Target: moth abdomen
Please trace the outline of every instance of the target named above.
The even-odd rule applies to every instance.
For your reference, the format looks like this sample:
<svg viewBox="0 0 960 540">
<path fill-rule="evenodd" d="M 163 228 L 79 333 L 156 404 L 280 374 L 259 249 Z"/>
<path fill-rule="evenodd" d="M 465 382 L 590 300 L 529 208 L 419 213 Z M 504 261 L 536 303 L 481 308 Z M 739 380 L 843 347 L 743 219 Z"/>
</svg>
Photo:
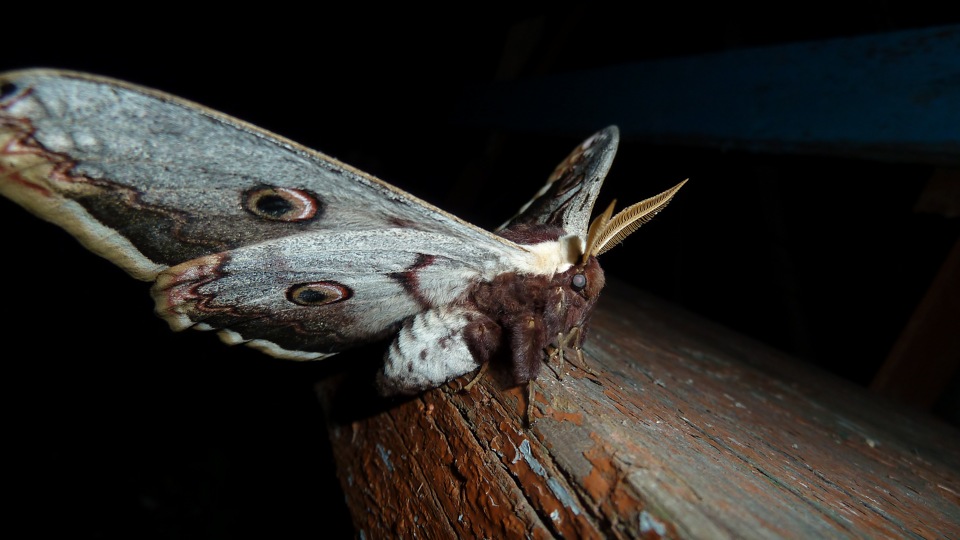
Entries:
<svg viewBox="0 0 960 540">
<path fill-rule="evenodd" d="M 481 363 L 475 357 L 465 330 L 483 316 L 457 306 L 443 306 L 422 312 L 405 321 L 385 355 L 384 366 L 378 377 L 378 388 L 383 395 L 414 394 L 442 384 L 454 378 L 475 370 Z"/>
</svg>

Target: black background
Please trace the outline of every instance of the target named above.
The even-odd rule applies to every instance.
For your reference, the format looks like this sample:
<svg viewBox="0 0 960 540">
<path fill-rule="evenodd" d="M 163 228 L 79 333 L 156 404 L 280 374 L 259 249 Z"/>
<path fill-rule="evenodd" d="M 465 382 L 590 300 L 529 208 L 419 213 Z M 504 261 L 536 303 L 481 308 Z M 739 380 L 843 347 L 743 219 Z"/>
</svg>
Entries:
<svg viewBox="0 0 960 540">
<path fill-rule="evenodd" d="M 36 12 L 8 18 L 0 70 L 41 66 L 81 70 L 124 79 L 185 97 L 281 134 L 376 175 L 479 225 L 493 228 L 538 190 L 549 171 L 583 138 L 538 133 L 496 133 L 497 151 L 490 151 L 491 131 L 456 123 L 452 115 L 464 92 L 492 79 L 503 64 L 516 61 L 521 76 L 753 46 L 847 36 L 957 22 L 956 15 L 913 3 L 873 3 L 847 12 L 811 5 L 764 10 L 675 7 L 637 13 L 581 9 L 559 13 L 382 12 L 372 9 L 340 14 L 260 5 L 256 12 L 203 14 L 183 7 L 140 5 L 141 12 Z M 353 535 L 335 476 L 313 383 L 331 371 L 374 368 L 382 350 L 361 350 L 318 364 L 282 362 L 243 348 L 228 349 L 210 334 L 172 333 L 153 314 L 147 287 L 82 249 L 69 237 L 4 200 L 0 204 L 5 243 L 3 259 L 8 416 L 7 447 L 12 449 L 13 493 L 36 530 L 55 528 L 78 537 L 124 538 L 335 537 Z M 602 260 L 608 273 L 863 385 L 870 382 L 958 233 L 957 221 L 911 211 L 933 169 L 930 165 L 805 156 L 763 155 L 695 148 L 645 145 L 624 140 L 599 204 L 615 196 L 624 204 L 649 196 L 687 177 L 693 178 L 664 213 Z M 519 35 L 532 45 L 528 57 L 504 54 L 506 44 Z M 819 195 L 829 188 L 835 195 L 825 202 Z"/>
</svg>

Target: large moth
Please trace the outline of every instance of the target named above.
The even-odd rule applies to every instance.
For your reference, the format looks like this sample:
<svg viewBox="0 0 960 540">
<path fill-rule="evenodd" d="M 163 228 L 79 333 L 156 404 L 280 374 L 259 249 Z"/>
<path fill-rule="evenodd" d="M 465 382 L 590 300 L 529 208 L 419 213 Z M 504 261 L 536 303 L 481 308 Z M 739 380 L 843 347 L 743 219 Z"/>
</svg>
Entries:
<svg viewBox="0 0 960 540">
<path fill-rule="evenodd" d="M 617 147 L 618 130 L 611 126 L 590 137 L 559 165 L 535 198 L 496 232 L 487 232 L 346 164 L 244 122 L 160 92 L 101 77 L 63 71 L 33 70 L 0 74 L 0 192 L 38 216 L 60 226 L 94 252 L 114 262 L 135 278 L 151 282 L 157 313 L 175 329 L 216 330 L 224 342 L 250 346 L 277 357 L 301 360 L 320 359 L 359 344 L 394 336 L 377 381 L 383 394 L 414 394 L 502 359 L 513 382 L 519 385 L 535 380 L 545 358 L 571 347 L 579 356 L 588 321 L 605 279 L 596 258 L 663 209 L 683 183 L 613 215 L 613 204 L 590 224 L 592 209 Z"/>
</svg>

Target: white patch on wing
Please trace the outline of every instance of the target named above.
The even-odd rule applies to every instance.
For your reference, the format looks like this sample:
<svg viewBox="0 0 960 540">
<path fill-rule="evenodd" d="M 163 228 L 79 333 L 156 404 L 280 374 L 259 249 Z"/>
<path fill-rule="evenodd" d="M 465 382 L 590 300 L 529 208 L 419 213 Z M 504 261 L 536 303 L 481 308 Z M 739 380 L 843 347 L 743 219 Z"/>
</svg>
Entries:
<svg viewBox="0 0 960 540">
<path fill-rule="evenodd" d="M 474 370 L 479 366 L 470 352 L 462 331 L 469 322 L 468 312 L 455 307 L 443 306 L 420 313 L 406 322 L 387 352 L 383 369 L 379 376 L 381 391 L 385 394 L 413 394 L 429 388 L 437 387 L 450 380 Z"/>
<path fill-rule="evenodd" d="M 334 355 L 337 353 L 326 353 L 302 351 L 292 350 L 283 348 L 271 342 L 260 339 L 254 339 L 244 343 L 248 346 L 259 351 L 278 358 L 293 360 L 320 360 Z"/>
<path fill-rule="evenodd" d="M 261 339 L 246 339 L 240 334 L 234 331 L 228 329 L 224 329 L 217 332 L 222 342 L 228 345 L 237 345 L 242 344 L 274 357 L 283 359 L 304 361 L 311 360 L 320 360 L 334 355 L 337 353 L 326 353 L 306 351 L 292 350 L 284 348 L 272 342 Z"/>
<path fill-rule="evenodd" d="M 156 312 L 163 320 L 167 322 L 172 331 L 181 331 L 190 328 L 202 331 L 216 330 L 213 327 L 205 323 L 195 323 L 187 316 L 176 312 L 171 309 L 161 311 L 157 308 Z"/>
<path fill-rule="evenodd" d="M 236 332 L 232 330 L 227 329 L 223 329 L 218 331 L 217 333 L 222 342 L 226 344 L 231 346 L 245 343 L 249 340 L 243 338 L 243 336 Z"/>
</svg>

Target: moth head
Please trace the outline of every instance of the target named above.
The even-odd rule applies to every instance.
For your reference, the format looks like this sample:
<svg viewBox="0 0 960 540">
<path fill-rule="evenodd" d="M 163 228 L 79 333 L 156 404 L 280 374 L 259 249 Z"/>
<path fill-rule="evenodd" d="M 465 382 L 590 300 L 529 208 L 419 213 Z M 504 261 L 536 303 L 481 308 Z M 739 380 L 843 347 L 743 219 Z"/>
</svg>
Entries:
<svg viewBox="0 0 960 540">
<path fill-rule="evenodd" d="M 580 263 L 571 267 L 564 275 L 564 285 L 576 294 L 588 301 L 594 301 L 598 296 L 605 283 L 604 274 L 596 258 L 592 257 Z"/>
<path fill-rule="evenodd" d="M 553 284 L 557 286 L 558 295 L 556 304 L 547 303 L 546 318 L 550 320 L 556 320 L 563 333 L 567 334 L 576 328 L 584 328 L 589 318 L 605 284 L 605 277 L 603 271 L 595 257 L 591 257 L 584 262 L 573 265 L 568 270 L 555 276 Z"/>
<path fill-rule="evenodd" d="M 615 200 L 591 224 L 588 231 L 586 247 L 582 256 L 581 265 L 585 265 L 587 262 L 605 252 L 623 240 L 641 226 L 649 221 L 661 210 L 666 206 L 681 187 L 688 181 L 684 180 L 675 186 L 657 195 L 632 205 L 613 215 Z"/>
</svg>

